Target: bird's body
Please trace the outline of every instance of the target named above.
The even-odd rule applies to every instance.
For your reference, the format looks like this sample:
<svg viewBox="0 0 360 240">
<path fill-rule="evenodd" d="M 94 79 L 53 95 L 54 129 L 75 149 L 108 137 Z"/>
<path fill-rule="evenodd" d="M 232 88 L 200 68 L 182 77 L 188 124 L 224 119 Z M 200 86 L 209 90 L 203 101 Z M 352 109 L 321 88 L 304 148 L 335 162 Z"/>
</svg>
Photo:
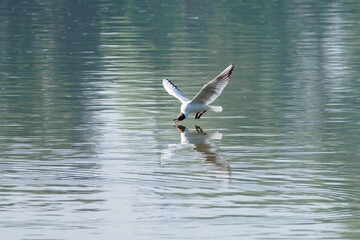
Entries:
<svg viewBox="0 0 360 240">
<path fill-rule="evenodd" d="M 210 106 L 211 103 L 220 95 L 222 91 L 228 83 L 234 67 L 232 64 L 228 67 L 214 79 L 205 85 L 203 87 L 197 95 L 191 100 L 185 97 L 181 91 L 170 81 L 166 79 L 163 79 L 163 85 L 166 91 L 171 95 L 178 99 L 182 102 L 181 109 L 180 107 L 181 112 L 176 119 L 174 119 L 175 122 L 184 120 L 191 113 L 196 113 L 195 119 L 200 119 L 201 116 L 208 110 L 216 112 L 222 112 L 222 106 Z"/>
<path fill-rule="evenodd" d="M 195 113 L 204 111 L 208 110 L 207 105 L 199 103 L 191 103 L 191 100 L 190 102 L 186 102 L 182 104 L 180 109 L 182 113 L 184 113 L 187 117 L 189 114 L 190 113 Z"/>
</svg>

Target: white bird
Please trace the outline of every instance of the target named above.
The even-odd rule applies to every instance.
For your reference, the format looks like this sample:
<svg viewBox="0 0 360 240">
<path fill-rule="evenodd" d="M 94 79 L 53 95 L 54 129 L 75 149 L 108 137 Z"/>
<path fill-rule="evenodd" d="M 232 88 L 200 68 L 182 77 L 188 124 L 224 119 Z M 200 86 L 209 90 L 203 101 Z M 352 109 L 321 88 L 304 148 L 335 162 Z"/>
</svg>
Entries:
<svg viewBox="0 0 360 240">
<path fill-rule="evenodd" d="M 195 119 L 200 119 L 201 116 L 208 110 L 216 112 L 222 112 L 222 106 L 210 106 L 211 103 L 216 100 L 230 80 L 230 77 L 234 68 L 234 64 L 232 64 L 229 66 L 215 78 L 205 85 L 202 88 L 192 100 L 188 99 L 184 95 L 172 82 L 167 79 L 163 79 L 163 85 L 166 91 L 171 95 L 179 99 L 182 103 L 181 108 L 181 112 L 176 119 L 172 119 L 176 123 L 185 119 L 192 112 L 196 113 L 195 115 Z"/>
</svg>

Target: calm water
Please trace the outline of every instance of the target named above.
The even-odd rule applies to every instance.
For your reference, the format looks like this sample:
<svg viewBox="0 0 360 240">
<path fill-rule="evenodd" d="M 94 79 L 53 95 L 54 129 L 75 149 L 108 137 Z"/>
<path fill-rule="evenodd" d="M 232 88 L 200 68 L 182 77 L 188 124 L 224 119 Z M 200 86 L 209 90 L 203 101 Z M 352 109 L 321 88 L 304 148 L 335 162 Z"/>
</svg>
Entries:
<svg viewBox="0 0 360 240">
<path fill-rule="evenodd" d="M 360 239 L 360 79 L 360 3 L 356 1 L 189 1 L 111 1 L 106 0 L 72 1 L 5 1 L 0 2 L 0 234 L 2 239 L 112 239 L 119 237 L 123 239 Z M 167 76 L 190 98 L 203 85 L 232 63 L 236 66 L 230 83 L 215 104 L 224 106 L 221 114 L 207 113 L 199 120 L 187 119 L 177 129 L 171 120 L 179 113 L 179 102 L 163 90 L 161 79 Z"/>
</svg>

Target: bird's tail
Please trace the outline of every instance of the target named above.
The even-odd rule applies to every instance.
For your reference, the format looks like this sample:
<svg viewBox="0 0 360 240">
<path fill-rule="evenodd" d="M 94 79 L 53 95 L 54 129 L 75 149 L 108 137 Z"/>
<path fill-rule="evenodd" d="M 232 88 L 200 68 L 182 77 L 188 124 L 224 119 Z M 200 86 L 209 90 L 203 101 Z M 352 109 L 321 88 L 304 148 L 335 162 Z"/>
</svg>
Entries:
<svg viewBox="0 0 360 240">
<path fill-rule="evenodd" d="M 222 112 L 223 108 L 220 106 L 209 106 L 208 104 L 207 109 L 214 112 Z"/>
</svg>

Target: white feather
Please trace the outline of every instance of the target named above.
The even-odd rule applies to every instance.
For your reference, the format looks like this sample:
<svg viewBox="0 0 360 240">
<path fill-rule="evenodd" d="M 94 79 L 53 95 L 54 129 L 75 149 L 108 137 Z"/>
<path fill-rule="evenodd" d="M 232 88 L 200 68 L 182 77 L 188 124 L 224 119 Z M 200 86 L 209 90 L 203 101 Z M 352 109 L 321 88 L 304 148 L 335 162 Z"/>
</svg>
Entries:
<svg viewBox="0 0 360 240">
<path fill-rule="evenodd" d="M 212 106 L 208 105 L 207 108 L 208 110 L 219 113 L 220 111 L 221 113 L 223 109 L 222 106 Z"/>
<path fill-rule="evenodd" d="M 189 102 L 190 100 L 184 96 L 184 94 L 170 81 L 166 79 L 163 79 L 163 86 L 168 93 L 173 96 L 180 100 L 182 103 Z"/>
</svg>

